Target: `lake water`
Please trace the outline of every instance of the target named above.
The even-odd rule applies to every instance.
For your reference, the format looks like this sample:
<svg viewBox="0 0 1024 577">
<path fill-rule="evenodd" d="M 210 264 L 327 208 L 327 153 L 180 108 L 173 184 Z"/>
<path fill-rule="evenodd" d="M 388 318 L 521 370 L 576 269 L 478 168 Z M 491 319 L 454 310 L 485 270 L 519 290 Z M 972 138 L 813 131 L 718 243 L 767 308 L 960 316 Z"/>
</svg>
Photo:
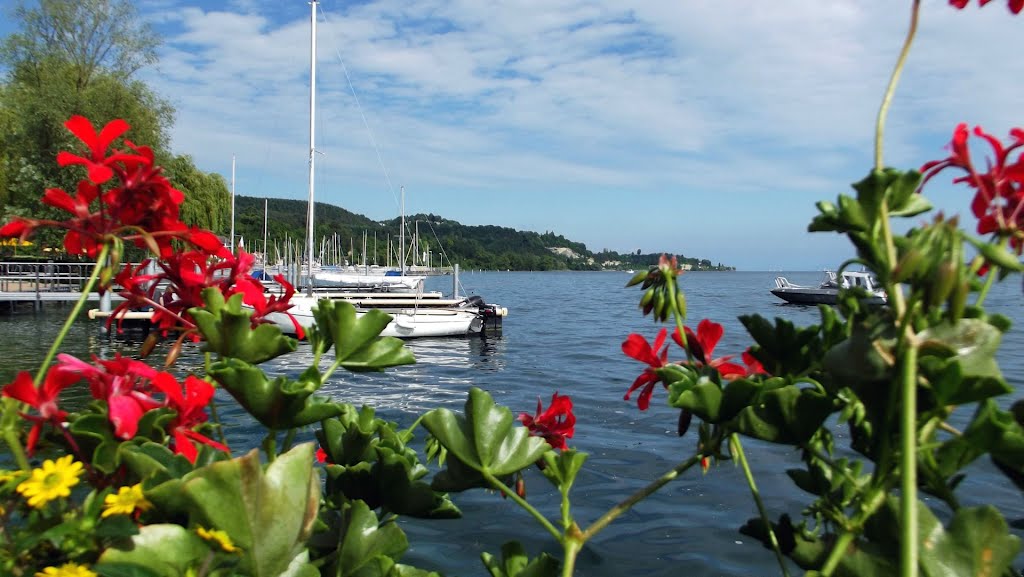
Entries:
<svg viewBox="0 0 1024 577">
<path fill-rule="evenodd" d="M 407 426 L 422 412 L 444 405 L 460 412 L 469 386 L 481 387 L 515 412 L 533 412 L 539 396 L 547 406 L 554 391 L 573 396 L 577 418 L 576 434 L 569 444 L 591 455 L 573 490 L 574 516 L 584 528 L 609 508 L 693 453 L 695 433 L 680 439 L 675 433 L 678 411 L 665 406 L 666 392 L 659 387 L 648 412 L 621 398 L 643 366 L 622 354 L 620 344 L 630 332 L 639 332 L 651 341 L 660 327 L 638 310 L 639 289 L 624 289 L 627 273 L 550 272 L 532 273 L 462 271 L 463 290 L 509 308 L 502 336 L 408 341 L 418 364 L 371 375 L 337 372 L 320 392 L 338 400 L 375 406 L 381 416 Z M 593 540 L 577 562 L 577 576 L 656 575 L 727 576 L 778 575 L 773 553 L 736 530 L 757 512 L 738 468 L 723 462 L 704 475 L 692 470 L 619 518 Z M 521 540 L 532 557 L 545 549 L 560 558 L 549 535 L 516 505 L 493 493 L 478 490 L 452 496 L 465 517 L 449 521 L 402 520 L 412 545 L 402 562 L 452 575 L 484 575 L 480 552 L 499 554 L 503 541 Z M 715 354 L 737 354 L 751 343 L 736 317 L 752 313 L 789 319 L 802 326 L 818 322 L 817 308 L 786 305 L 769 293 L 776 272 L 700 272 L 680 277 L 688 298 L 690 326 L 705 317 L 725 325 L 725 334 Z M 0 382 L 8 382 L 17 369 L 37 367 L 69 308 L 52 307 L 41 313 L 0 314 Z M 746 439 L 743 443 L 773 519 L 785 512 L 796 518 L 808 500 L 794 488 L 784 471 L 799 462 L 791 449 Z M 1016 325 L 1004 338 L 999 360 L 1007 379 L 1018 389 L 1024 384 L 1024 320 L 1020 283 L 999 285 L 989 297 L 988 310 L 1010 316 Z M 995 503 L 1010 520 L 1024 518 L 1022 495 L 986 462 L 976 464 L 959 492 L 965 504 Z M 137 350 L 138 343 L 101 336 L 94 321 L 81 321 L 74 328 L 65 351 L 81 356 Z M 259 431 L 225 400 L 219 405 L 236 455 L 260 442 Z M 557 519 L 559 502 L 544 477 L 531 471 L 527 477 L 528 498 L 551 519 Z M 297 353 L 264 366 L 270 373 L 298 373 L 312 358 L 303 344 Z M 816 284 L 822 273 L 784 273 L 794 283 Z M 178 363 L 183 371 L 201 366 L 201 358 L 192 348 Z M 450 291 L 450 276 L 428 279 L 435 289 Z"/>
</svg>

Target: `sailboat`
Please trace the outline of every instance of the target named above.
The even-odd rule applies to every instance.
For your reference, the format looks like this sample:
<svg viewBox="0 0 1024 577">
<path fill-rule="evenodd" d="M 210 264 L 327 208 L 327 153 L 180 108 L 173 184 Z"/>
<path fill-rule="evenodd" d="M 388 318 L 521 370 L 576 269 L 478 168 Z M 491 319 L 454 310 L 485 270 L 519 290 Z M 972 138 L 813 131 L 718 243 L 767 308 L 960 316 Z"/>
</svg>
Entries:
<svg viewBox="0 0 1024 577">
<path fill-rule="evenodd" d="M 318 0 L 311 0 L 310 98 L 309 189 L 307 221 L 306 280 L 305 294 L 292 295 L 289 313 L 302 327 L 307 328 L 316 322 L 312 311 L 322 299 L 345 300 L 355 305 L 358 316 L 372 309 L 381 310 L 391 315 L 392 320 L 380 335 L 405 338 L 450 336 L 478 334 L 488 331 L 500 331 L 502 318 L 508 314 L 505 307 L 486 303 L 479 296 L 459 297 L 457 265 L 453 277 L 454 284 L 453 299 L 443 299 L 436 293 L 422 294 L 422 282 L 418 293 L 370 292 L 363 293 L 345 292 L 326 293 L 314 291 L 316 265 L 314 261 L 314 200 L 316 69 L 316 31 Z M 281 313 L 273 313 L 265 317 L 287 334 L 296 334 L 295 327 L 288 315 Z"/>
<path fill-rule="evenodd" d="M 399 251 L 401 263 L 400 269 L 372 270 L 365 264 L 366 260 L 365 241 L 363 255 L 364 266 L 360 268 L 350 267 L 343 269 L 322 268 L 314 274 L 314 286 L 328 288 L 355 289 L 406 293 L 415 292 L 422 292 L 426 276 L 418 275 L 407 275 L 405 267 L 404 244 L 405 219 L 404 202 L 404 185 L 401 189 L 402 205 L 401 210 L 401 239 L 399 243 Z"/>
</svg>

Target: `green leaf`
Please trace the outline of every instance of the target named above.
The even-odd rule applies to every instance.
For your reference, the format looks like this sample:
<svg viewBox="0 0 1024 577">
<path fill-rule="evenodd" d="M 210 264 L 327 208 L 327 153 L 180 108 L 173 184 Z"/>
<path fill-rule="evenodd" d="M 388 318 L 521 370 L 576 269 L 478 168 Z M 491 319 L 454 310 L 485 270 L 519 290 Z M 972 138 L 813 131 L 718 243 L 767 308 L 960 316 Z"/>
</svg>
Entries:
<svg viewBox="0 0 1024 577">
<path fill-rule="evenodd" d="M 208 545 L 194 533 L 179 525 L 171 524 L 144 525 L 136 536 L 132 537 L 128 547 L 117 546 L 106 549 L 93 569 L 100 574 L 112 576 L 180 577 L 187 574 L 189 569 L 197 568 L 210 551 Z"/>
<path fill-rule="evenodd" d="M 760 315 L 741 315 L 739 319 L 757 344 L 756 355 L 769 373 L 775 375 L 790 374 L 797 375 L 804 374 L 811 369 L 814 359 L 820 358 L 824 351 L 819 327 L 815 325 L 798 328 L 790 321 L 780 318 L 775 319 L 774 325 Z"/>
<path fill-rule="evenodd" d="M 722 389 L 720 385 L 705 376 L 700 378 L 695 384 L 687 380 L 675 381 L 669 385 L 669 405 L 675 408 L 685 409 L 706 422 L 716 424 L 720 422 L 719 418 L 722 399 Z"/>
<path fill-rule="evenodd" d="M 422 421 L 425 428 L 447 449 L 450 457 L 454 457 L 470 469 L 478 472 L 485 477 L 489 475 L 497 477 L 508 475 L 521 470 L 537 462 L 550 447 L 542 438 L 531 437 L 525 427 L 512 428 L 513 419 L 510 409 L 496 405 L 490 395 L 481 389 L 472 387 L 465 405 L 465 415 L 459 415 L 447 409 L 435 409 L 425 414 Z M 448 464 L 449 475 L 465 472 L 453 468 L 450 458 Z M 448 479 L 455 482 L 456 478 Z M 468 478 L 463 480 L 476 481 Z"/>
<path fill-rule="evenodd" d="M 778 523 L 772 523 L 772 528 L 779 542 L 782 552 L 805 570 L 820 570 L 831 552 L 836 536 L 831 534 L 819 536 L 795 528 L 787 515 L 783 515 Z M 837 577 L 886 576 L 898 575 L 898 561 L 886 553 L 888 548 L 872 542 L 856 542 L 848 547 L 841 557 L 833 575 Z M 758 539 L 766 547 L 772 547 L 763 520 L 759 517 L 747 521 L 740 529 L 740 533 Z"/>
<path fill-rule="evenodd" d="M 960 508 L 954 513 L 948 527 L 944 528 L 927 507 L 919 507 L 919 522 L 921 555 L 920 562 L 924 574 L 929 577 L 942 577 L 950 575 L 983 577 L 1001 575 L 1007 570 L 1020 548 L 1020 539 L 1009 533 L 1006 521 L 993 506 L 988 505 L 980 507 Z"/>
<path fill-rule="evenodd" d="M 560 565 L 558 561 L 545 553 L 532 560 L 529 559 L 522 545 L 515 540 L 504 544 L 501 551 L 502 555 L 500 560 L 485 552 L 481 554 L 481 558 L 486 568 L 492 577 L 557 577 L 560 573 Z"/>
<path fill-rule="evenodd" d="M 283 572 L 303 549 L 312 529 L 319 502 L 319 478 L 313 468 L 313 445 L 306 442 L 281 455 L 263 471 L 256 449 L 242 457 L 209 465 L 186 475 L 173 495 L 157 489 L 146 494 L 154 504 L 173 513 L 188 514 L 191 522 L 207 528 L 225 531 L 235 545 L 243 551 L 239 569 L 256 577 L 276 576 Z"/>
<path fill-rule="evenodd" d="M 392 320 L 391 316 L 377 309 L 369 310 L 357 319 L 356 307 L 349 302 L 320 300 L 314 311 L 319 338 L 323 339 L 325 352 L 333 343 L 335 350 L 335 362 L 350 371 L 380 371 L 387 367 L 414 363 L 415 359 L 402 340 L 395 337 L 380 337 L 379 335 Z"/>
<path fill-rule="evenodd" d="M 220 291 L 215 288 L 205 288 L 202 293 L 206 308 L 195 307 L 188 309 L 205 341 L 203 351 L 218 353 L 221 357 L 228 357 L 242 360 L 254 364 L 258 364 L 286 353 L 293 352 L 297 347 L 297 340 L 284 335 L 276 325 L 265 323 L 252 328 L 251 323 L 252 310 L 242 308 L 243 295 L 239 293 L 232 296 L 225 302 Z"/>
<path fill-rule="evenodd" d="M 755 438 L 778 443 L 795 444 L 809 439 L 833 411 L 833 401 L 816 389 L 800 389 L 795 384 L 783 387 L 768 391 L 759 396 L 757 404 L 743 409 L 732 422 L 737 431 Z"/>
<path fill-rule="evenodd" d="M 564 494 L 569 492 L 579 471 L 588 457 L 587 453 L 578 452 L 573 448 L 559 452 L 551 451 L 544 453 L 543 458 L 546 466 L 542 469 L 543 475 Z"/>
<path fill-rule="evenodd" d="M 403 531 L 392 521 L 381 524 L 372 510 L 363 501 L 355 500 L 343 507 L 336 531 L 336 541 L 332 546 L 337 556 L 337 560 L 324 574 L 339 577 L 384 577 L 390 574 L 394 568 L 395 560 L 408 548 L 408 541 Z"/>
<path fill-rule="evenodd" d="M 967 318 L 953 324 L 946 322 L 929 328 L 919 333 L 923 372 L 929 377 L 938 403 L 945 405 L 955 405 L 969 403 L 1012 392 L 1012 388 L 1004 381 L 995 358 L 1002 336 L 1001 330 L 982 320 Z M 927 370 L 927 360 L 928 356 L 942 358 L 941 371 Z"/>
<path fill-rule="evenodd" d="M 141 445 L 122 444 L 120 448 L 120 458 L 131 472 L 140 479 L 155 484 L 181 478 L 195 469 L 186 457 L 175 453 L 165 446 L 156 443 L 148 442 Z"/>
<path fill-rule="evenodd" d="M 888 212 L 890 216 L 912 217 L 931 210 L 932 205 L 925 197 L 917 192 L 923 176 L 917 170 L 899 171 L 889 169 L 894 177 L 885 189 Z"/>
<path fill-rule="evenodd" d="M 999 245 L 977 240 L 970 237 L 966 237 L 968 241 L 972 245 L 979 251 L 986 261 L 1003 269 L 1017 272 L 1024 271 L 1024 263 L 1021 263 L 1018 256 L 1006 249 L 1003 245 Z"/>
<path fill-rule="evenodd" d="M 334 402 L 328 398 L 313 395 L 322 385 L 319 371 L 314 366 L 307 369 L 294 381 L 282 375 L 270 381 L 261 369 L 242 360 L 230 358 L 213 363 L 208 373 L 241 404 L 258 422 L 271 429 L 280 430 L 300 427 L 342 414 L 346 410 L 345 406 Z"/>
</svg>

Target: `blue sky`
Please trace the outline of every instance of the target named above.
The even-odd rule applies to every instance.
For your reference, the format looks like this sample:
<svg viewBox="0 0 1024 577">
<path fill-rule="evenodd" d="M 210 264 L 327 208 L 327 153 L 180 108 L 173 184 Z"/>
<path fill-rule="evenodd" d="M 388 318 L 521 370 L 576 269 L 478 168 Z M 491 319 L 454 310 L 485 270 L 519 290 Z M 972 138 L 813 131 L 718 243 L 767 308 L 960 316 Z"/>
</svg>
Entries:
<svg viewBox="0 0 1024 577">
<path fill-rule="evenodd" d="M 322 0 L 318 26 L 317 199 L 381 220 L 399 215 L 399 185 L 406 188 L 406 213 L 429 212 L 467 224 L 492 224 L 540 232 L 553 231 L 595 249 L 670 251 L 752 270 L 834 268 L 852 252 L 838 235 L 805 232 L 819 199 L 833 200 L 866 174 L 871 164 L 874 116 L 907 25 L 910 0 L 667 1 L 663 0 Z M 236 192 L 251 196 L 307 198 L 309 7 L 303 0 L 137 0 L 138 10 L 164 37 L 159 67 L 140 76 L 178 109 L 172 135 L 175 152 L 191 154 L 202 169 L 230 176 L 232 154 L 236 157 Z M 925 0 L 918 39 L 892 109 L 886 143 L 886 164 L 909 168 L 941 156 L 957 122 L 980 124 L 1002 137 L 1018 125 L 1024 62 L 1018 51 L 1024 16 L 1013 18 L 1002 1 L 957 12 L 943 0 Z M 944 176 L 928 193 L 947 214 L 967 212 L 969 191 L 950 188 Z"/>
</svg>

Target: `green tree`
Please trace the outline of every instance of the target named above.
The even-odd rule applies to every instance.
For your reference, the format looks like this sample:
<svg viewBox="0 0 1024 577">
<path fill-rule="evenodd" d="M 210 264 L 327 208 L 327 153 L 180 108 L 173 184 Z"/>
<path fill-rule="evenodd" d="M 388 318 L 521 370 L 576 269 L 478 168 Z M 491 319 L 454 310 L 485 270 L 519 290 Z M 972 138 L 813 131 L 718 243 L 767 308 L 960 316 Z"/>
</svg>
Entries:
<svg viewBox="0 0 1024 577">
<path fill-rule="evenodd" d="M 161 41 L 149 25 L 138 20 L 134 3 L 128 0 L 38 0 L 38 6 L 30 7 L 23 2 L 14 9 L 14 19 L 21 22 L 21 31 L 10 35 L 4 42 L 3 61 L 13 68 L 42 68 L 49 59 L 54 58 L 69 63 L 73 85 L 79 90 L 84 90 L 99 73 L 106 72 L 124 81 L 142 68 L 157 63 L 156 49 Z"/>
<path fill-rule="evenodd" d="M 186 154 L 175 157 L 165 164 L 165 173 L 174 185 L 185 194 L 185 201 L 181 207 L 181 217 L 183 221 L 213 231 L 222 232 L 230 228 L 230 192 L 224 179 L 220 174 L 203 172 L 196 167 L 191 157 Z"/>
</svg>

